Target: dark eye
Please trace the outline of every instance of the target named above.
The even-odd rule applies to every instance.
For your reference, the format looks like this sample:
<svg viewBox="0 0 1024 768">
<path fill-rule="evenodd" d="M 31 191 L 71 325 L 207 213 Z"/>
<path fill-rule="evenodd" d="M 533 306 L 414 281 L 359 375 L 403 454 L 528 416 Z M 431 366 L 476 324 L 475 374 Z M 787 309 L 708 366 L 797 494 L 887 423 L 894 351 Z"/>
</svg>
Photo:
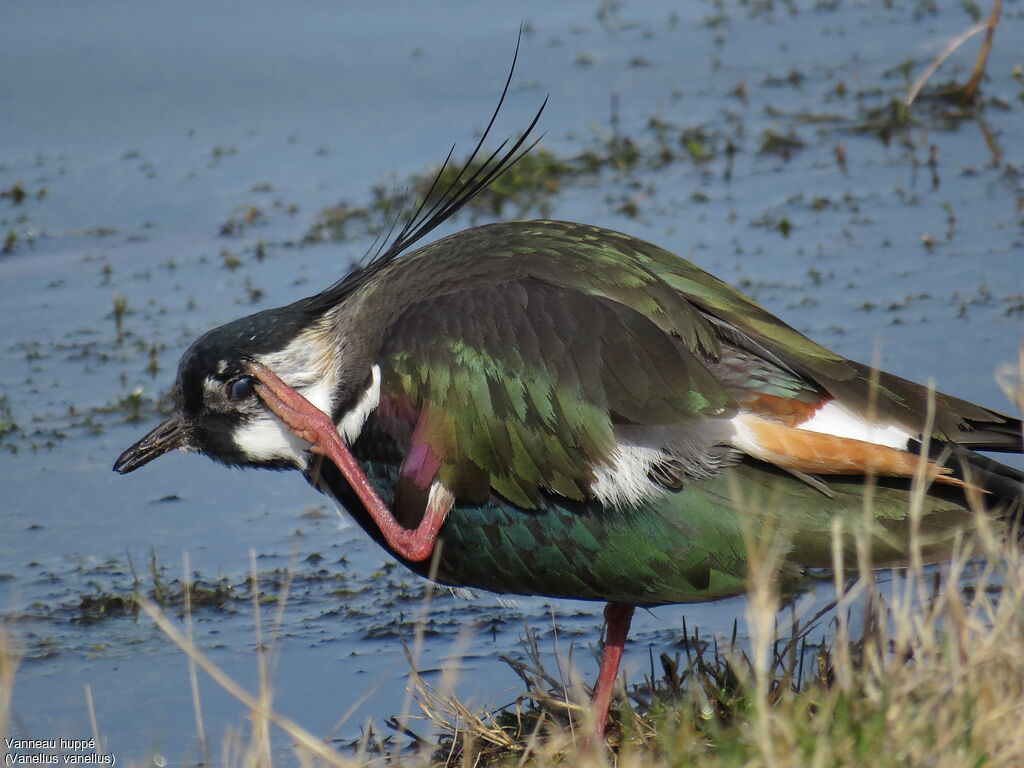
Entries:
<svg viewBox="0 0 1024 768">
<path fill-rule="evenodd" d="M 254 394 L 254 388 L 255 382 L 252 376 L 243 376 L 228 383 L 227 388 L 229 398 L 234 402 L 240 402 L 249 398 Z"/>
</svg>

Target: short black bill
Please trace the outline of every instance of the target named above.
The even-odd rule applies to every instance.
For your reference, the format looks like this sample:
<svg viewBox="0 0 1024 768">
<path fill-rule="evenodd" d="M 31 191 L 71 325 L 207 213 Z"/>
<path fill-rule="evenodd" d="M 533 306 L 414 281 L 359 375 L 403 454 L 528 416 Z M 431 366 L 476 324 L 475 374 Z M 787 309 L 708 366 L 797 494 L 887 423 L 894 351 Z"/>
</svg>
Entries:
<svg viewBox="0 0 1024 768">
<path fill-rule="evenodd" d="M 169 451 L 188 446 L 188 429 L 180 414 L 176 412 L 120 455 L 113 466 L 114 471 L 124 474 L 134 471 Z"/>
</svg>

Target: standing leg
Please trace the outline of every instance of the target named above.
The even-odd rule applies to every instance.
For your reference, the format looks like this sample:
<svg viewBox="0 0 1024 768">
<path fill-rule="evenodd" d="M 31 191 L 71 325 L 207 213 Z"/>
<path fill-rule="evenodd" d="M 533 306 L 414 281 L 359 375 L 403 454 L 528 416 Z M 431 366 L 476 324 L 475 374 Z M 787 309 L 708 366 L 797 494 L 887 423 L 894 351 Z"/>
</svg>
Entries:
<svg viewBox="0 0 1024 768">
<path fill-rule="evenodd" d="M 609 602 L 603 610 L 607 627 L 601 664 L 594 688 L 592 707 L 595 720 L 597 739 L 603 740 L 612 693 L 618 672 L 625 642 L 628 634 L 635 606 L 630 604 Z"/>
</svg>

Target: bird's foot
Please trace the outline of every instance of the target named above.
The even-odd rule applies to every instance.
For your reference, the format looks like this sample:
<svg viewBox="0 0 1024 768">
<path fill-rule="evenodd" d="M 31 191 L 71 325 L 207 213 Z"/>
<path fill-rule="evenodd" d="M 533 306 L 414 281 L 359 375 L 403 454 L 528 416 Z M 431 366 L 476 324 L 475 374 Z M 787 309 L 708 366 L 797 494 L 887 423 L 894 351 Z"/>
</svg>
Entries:
<svg viewBox="0 0 1024 768">
<path fill-rule="evenodd" d="M 311 403 L 300 393 L 287 385 L 270 369 L 260 363 L 250 361 L 249 370 L 259 383 L 255 385 L 256 392 L 267 407 L 285 423 L 296 437 L 309 443 L 311 453 L 328 456 L 341 450 L 348 452 L 334 423 L 329 416 Z"/>
<path fill-rule="evenodd" d="M 349 483 L 379 528 L 390 548 L 399 556 L 413 562 L 423 561 L 430 557 L 434 550 L 439 530 L 455 499 L 447 492 L 432 493 L 422 520 L 416 530 L 403 527 L 379 496 L 346 445 L 330 417 L 308 401 L 304 396 L 284 383 L 271 369 L 256 361 L 251 361 L 248 366 L 249 372 L 259 382 L 255 387 L 257 393 L 266 406 L 286 424 L 296 437 L 310 443 L 311 452 L 322 455 L 331 460 Z"/>
</svg>

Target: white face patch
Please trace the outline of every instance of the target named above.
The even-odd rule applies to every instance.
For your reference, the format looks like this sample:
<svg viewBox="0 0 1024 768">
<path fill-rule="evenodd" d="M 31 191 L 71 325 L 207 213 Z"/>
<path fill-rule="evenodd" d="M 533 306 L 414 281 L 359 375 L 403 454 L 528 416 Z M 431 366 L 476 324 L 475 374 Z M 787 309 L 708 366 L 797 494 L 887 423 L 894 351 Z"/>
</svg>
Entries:
<svg viewBox="0 0 1024 768">
<path fill-rule="evenodd" d="M 286 384 L 301 394 L 315 407 L 329 415 L 333 409 L 333 395 L 336 377 L 333 366 L 327 364 L 320 345 L 304 334 L 298 337 L 282 350 L 262 357 L 258 360 L 278 374 Z M 304 470 L 308 468 L 311 457 L 307 452 L 309 444 L 293 435 L 288 427 L 276 416 L 267 410 L 263 415 L 237 428 L 232 438 L 240 450 L 254 461 L 286 461 Z"/>
<path fill-rule="evenodd" d="M 334 410 L 335 377 L 332 365 L 325 371 L 322 366 L 324 357 L 316 355 L 317 345 L 304 337 L 299 337 L 282 351 L 260 358 L 261 362 L 282 377 L 283 381 L 302 395 L 319 410 L 329 414 Z M 308 452 L 309 444 L 293 435 L 291 431 L 279 418 L 269 412 L 237 429 L 232 437 L 241 450 L 254 461 L 286 461 L 306 471 L 312 458 Z M 380 399 L 381 372 L 379 365 L 373 365 L 370 372 L 370 383 L 353 408 L 343 415 L 338 425 L 338 432 L 349 445 L 357 439 L 369 415 L 377 409 Z"/>
<path fill-rule="evenodd" d="M 590 488 L 595 497 L 607 506 L 637 506 L 649 498 L 664 492 L 663 488 L 650 480 L 649 473 L 654 465 L 665 460 L 665 455 L 660 449 L 622 444 L 618 444 L 612 453 L 609 463 L 594 466 L 595 481 Z"/>
<path fill-rule="evenodd" d="M 811 419 L 798 425 L 798 429 L 853 439 L 903 450 L 907 449 L 908 441 L 918 437 L 895 425 L 873 424 L 832 400 L 818 410 Z"/>
<path fill-rule="evenodd" d="M 233 440 L 246 457 L 255 462 L 286 461 L 303 470 L 307 469 L 311 456 L 305 451 L 310 447 L 308 443 L 295 437 L 286 425 L 275 416 L 269 415 L 247 423 L 237 428 L 233 434 Z"/>
<path fill-rule="evenodd" d="M 309 443 L 296 437 L 286 425 L 276 416 L 268 411 L 266 414 L 237 428 L 233 435 L 234 441 L 244 453 L 254 461 L 287 461 L 302 469 L 306 469 L 311 458 L 307 451 Z M 320 380 L 311 385 L 303 387 L 286 382 L 300 393 L 313 405 L 326 413 L 330 413 L 332 405 L 332 381 Z"/>
</svg>

